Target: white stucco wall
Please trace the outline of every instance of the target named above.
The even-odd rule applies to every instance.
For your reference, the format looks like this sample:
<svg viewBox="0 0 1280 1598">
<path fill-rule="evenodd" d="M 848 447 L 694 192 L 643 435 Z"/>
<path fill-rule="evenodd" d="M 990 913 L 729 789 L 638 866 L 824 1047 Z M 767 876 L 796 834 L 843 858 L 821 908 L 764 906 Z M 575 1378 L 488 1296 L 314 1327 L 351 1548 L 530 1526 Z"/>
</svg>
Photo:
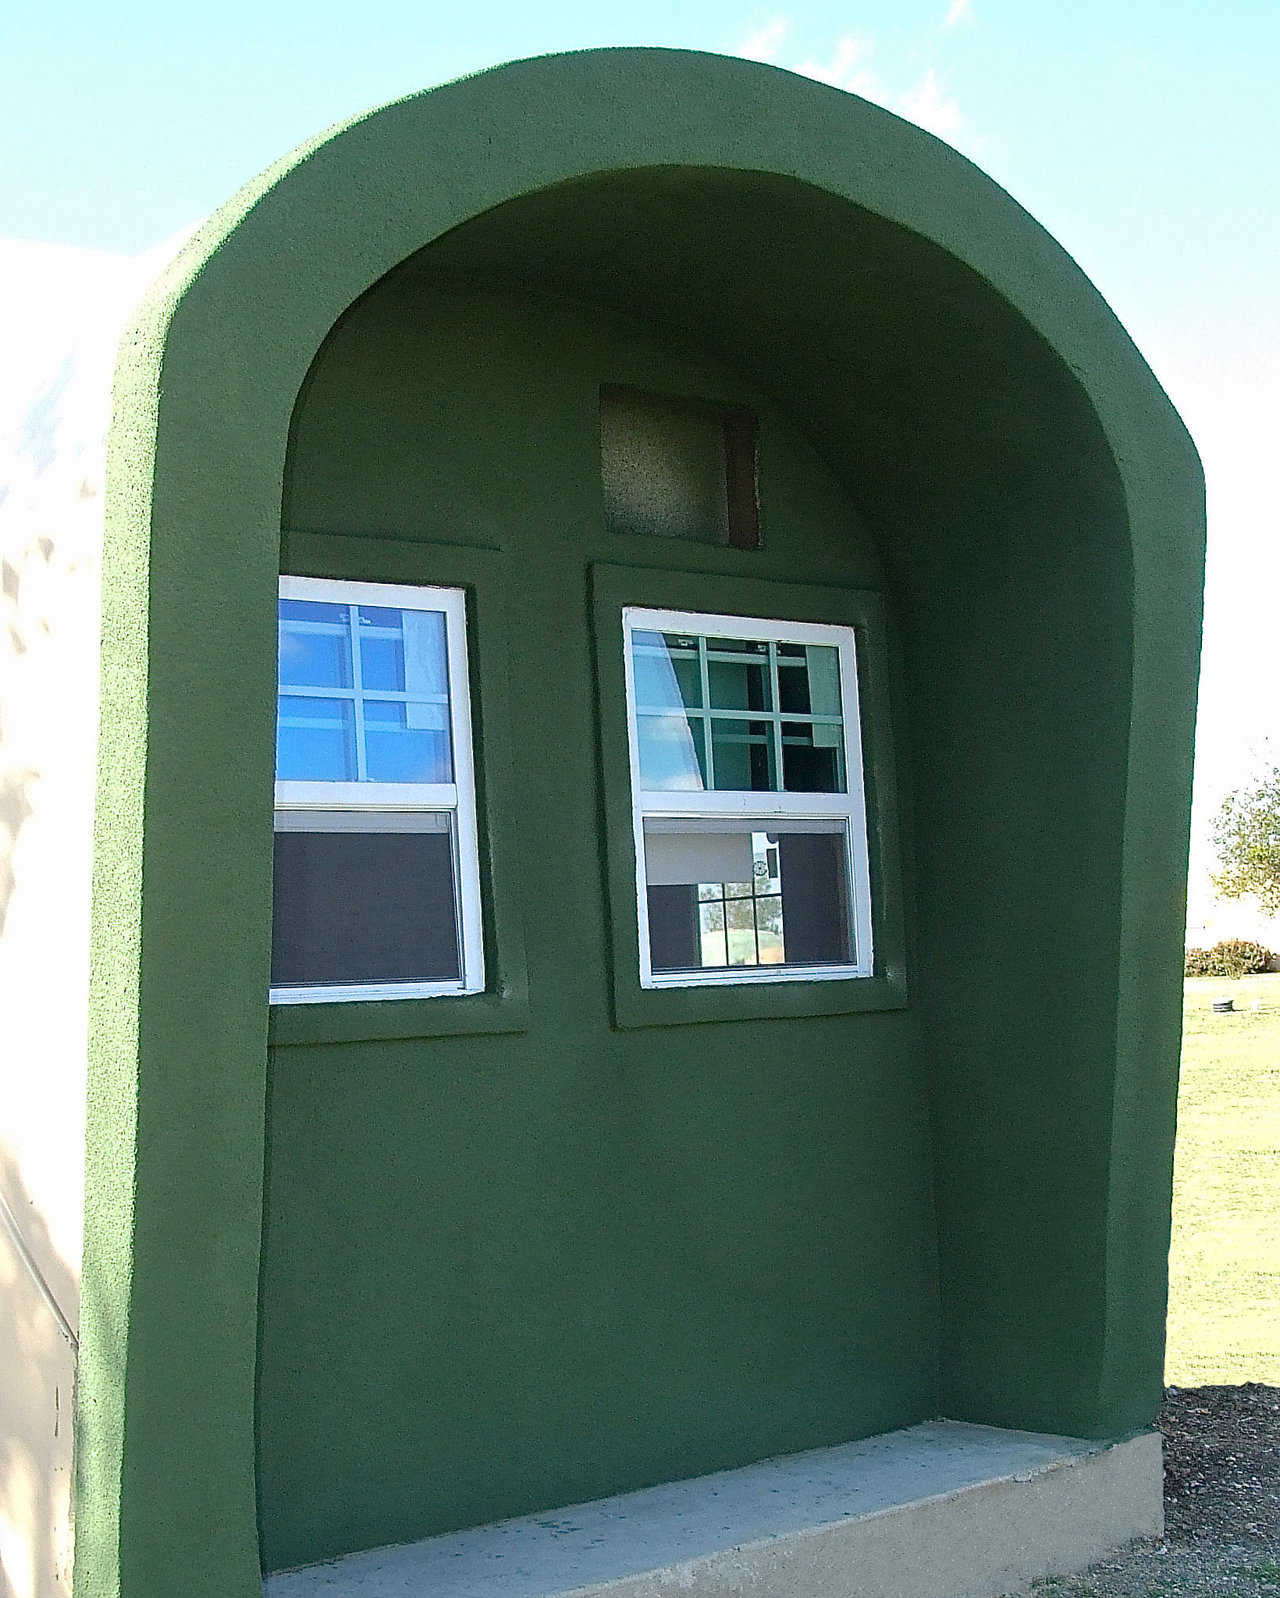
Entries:
<svg viewBox="0 0 1280 1598">
<path fill-rule="evenodd" d="M 0 670 L 0 1374 L 0 1592 L 13 1598 L 48 1598 L 70 1592 L 71 1421 L 82 1236 L 84 1110 L 91 843 L 95 765 L 104 446 L 116 345 L 133 306 L 174 248 L 170 245 L 139 258 L 18 241 L 0 241 Z"/>
</svg>

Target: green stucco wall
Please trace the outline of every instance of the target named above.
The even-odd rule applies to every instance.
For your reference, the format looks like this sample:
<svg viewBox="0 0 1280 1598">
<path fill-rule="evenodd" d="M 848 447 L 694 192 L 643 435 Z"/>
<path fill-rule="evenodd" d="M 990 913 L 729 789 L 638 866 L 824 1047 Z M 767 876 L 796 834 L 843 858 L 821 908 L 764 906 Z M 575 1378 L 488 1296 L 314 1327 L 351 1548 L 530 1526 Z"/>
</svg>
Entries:
<svg viewBox="0 0 1280 1598">
<path fill-rule="evenodd" d="M 614 1029 L 602 856 L 588 573 L 595 562 L 642 566 L 695 572 L 704 609 L 738 608 L 742 578 L 762 582 L 764 613 L 788 614 L 789 585 L 811 577 L 882 588 L 877 552 L 829 470 L 786 415 L 723 368 L 645 325 L 579 302 L 441 287 L 425 270 L 400 272 L 344 317 L 310 374 L 295 418 L 285 492 L 285 570 L 340 575 L 438 582 L 441 543 L 495 547 L 488 566 L 505 621 L 506 737 L 485 731 L 479 751 L 490 808 L 517 840 L 505 864 L 528 950 L 529 1023 L 521 1033 L 275 1048 L 269 1072 L 267 1190 L 258 1398 L 262 1553 L 269 1568 L 595 1496 L 904 1425 L 937 1412 L 937 1309 L 928 1114 L 915 1017 L 908 1013 Z M 764 550 L 739 552 L 608 533 L 603 522 L 599 461 L 599 386 L 608 380 L 759 407 Z M 324 1018 L 297 1014 L 288 1027 L 328 1037 Z M 477 626 L 486 626 L 488 587 L 475 597 Z M 621 700 L 601 711 L 624 722 Z"/>
<path fill-rule="evenodd" d="M 893 1424 L 926 1413 L 1112 1437 L 1151 1421 L 1159 1388 L 1179 1009 L 1178 968 L 1204 523 L 1198 462 L 1169 404 L 1100 299 L 1051 239 L 961 157 L 873 106 L 763 67 L 673 52 L 617 51 L 523 63 L 388 108 L 294 155 L 215 217 L 153 294 L 121 356 L 110 460 L 77 1536 L 78 1598 L 255 1592 L 260 1548 L 271 1565 Z M 589 595 L 656 582 L 672 550 L 599 531 L 593 403 L 601 379 L 758 401 L 766 427 L 764 551 L 680 550 L 679 593 L 874 589 L 884 596 L 908 964 L 868 1012 L 656 1026 L 626 998 L 609 898 L 617 850 L 600 839 L 618 791 L 599 769 Z M 284 570 L 466 585 L 475 622 L 492 994 L 297 1020 L 267 1015 L 275 578 Z"/>
</svg>

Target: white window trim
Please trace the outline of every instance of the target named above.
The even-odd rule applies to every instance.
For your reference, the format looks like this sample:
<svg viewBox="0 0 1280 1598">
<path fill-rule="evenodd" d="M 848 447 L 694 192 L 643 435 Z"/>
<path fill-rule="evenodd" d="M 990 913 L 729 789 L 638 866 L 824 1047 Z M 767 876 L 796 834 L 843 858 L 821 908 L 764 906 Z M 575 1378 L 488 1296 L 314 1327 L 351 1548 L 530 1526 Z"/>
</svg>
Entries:
<svg viewBox="0 0 1280 1598">
<path fill-rule="evenodd" d="M 270 988 L 268 1000 L 276 1005 L 408 999 L 478 993 L 484 990 L 483 932 L 466 625 L 466 595 L 462 589 L 293 577 L 280 577 L 279 598 L 431 611 L 444 614 L 454 783 L 446 784 L 278 781 L 275 785 L 276 815 L 290 817 L 283 830 L 307 830 L 297 823 L 307 812 L 359 812 L 374 818 L 428 812 L 452 814 L 454 823 L 457 920 L 462 975 L 459 981 L 405 982 Z"/>
<path fill-rule="evenodd" d="M 844 980 L 873 976 L 872 922 L 861 730 L 854 631 L 853 627 L 627 606 L 623 608 L 623 646 L 635 864 L 641 988 L 654 989 Z M 635 687 L 631 643 L 636 632 L 686 632 L 695 635 L 832 646 L 838 650 L 847 792 L 839 794 L 722 791 L 646 790 L 640 787 Z M 844 819 L 856 961 L 848 964 L 763 970 L 759 968 L 655 973 L 651 964 L 644 845 L 644 821 L 726 817 L 770 821 Z"/>
</svg>

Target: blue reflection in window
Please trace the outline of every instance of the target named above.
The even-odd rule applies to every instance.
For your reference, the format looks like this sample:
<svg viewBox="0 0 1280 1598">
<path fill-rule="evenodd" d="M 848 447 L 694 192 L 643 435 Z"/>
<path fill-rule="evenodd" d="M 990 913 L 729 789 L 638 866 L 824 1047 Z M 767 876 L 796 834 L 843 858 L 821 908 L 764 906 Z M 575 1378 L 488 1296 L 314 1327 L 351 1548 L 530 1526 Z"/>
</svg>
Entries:
<svg viewBox="0 0 1280 1598">
<path fill-rule="evenodd" d="M 391 782 L 444 783 L 452 781 L 450 737 L 445 706 L 408 704 L 370 700 L 364 706 L 367 776 L 370 781 Z"/>
<path fill-rule="evenodd" d="M 354 725 L 354 704 L 349 700 L 283 695 L 279 699 L 277 729 L 277 779 L 285 781 L 353 781 L 358 777 Z"/>
<path fill-rule="evenodd" d="M 285 781 L 343 781 L 448 783 L 453 780 L 446 618 L 442 612 L 285 599 L 279 600 L 279 699 L 277 742 L 277 779 Z"/>
<path fill-rule="evenodd" d="M 279 681 L 283 686 L 348 687 L 352 684 L 351 646 L 349 628 L 349 606 L 281 599 L 279 609 Z"/>
</svg>

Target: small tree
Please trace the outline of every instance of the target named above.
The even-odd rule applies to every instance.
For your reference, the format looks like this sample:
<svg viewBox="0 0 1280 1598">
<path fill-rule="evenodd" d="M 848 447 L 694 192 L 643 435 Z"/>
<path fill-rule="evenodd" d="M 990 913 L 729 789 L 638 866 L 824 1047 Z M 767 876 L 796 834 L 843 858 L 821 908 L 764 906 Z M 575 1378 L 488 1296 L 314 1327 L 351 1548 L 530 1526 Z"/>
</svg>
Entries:
<svg viewBox="0 0 1280 1598">
<path fill-rule="evenodd" d="M 1212 824 L 1212 836 L 1221 869 L 1212 878 L 1216 891 L 1224 898 L 1255 897 L 1267 915 L 1280 914 L 1280 767 L 1275 767 L 1262 778 L 1226 796 Z"/>
</svg>

